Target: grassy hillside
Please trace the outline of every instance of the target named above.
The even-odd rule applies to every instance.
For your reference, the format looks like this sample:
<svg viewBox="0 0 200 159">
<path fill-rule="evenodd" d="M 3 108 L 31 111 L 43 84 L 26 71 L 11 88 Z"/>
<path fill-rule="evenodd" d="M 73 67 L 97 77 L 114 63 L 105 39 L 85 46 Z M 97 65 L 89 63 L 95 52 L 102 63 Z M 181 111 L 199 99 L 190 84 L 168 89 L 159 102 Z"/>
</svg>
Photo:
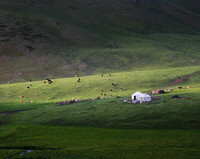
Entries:
<svg viewBox="0 0 200 159">
<path fill-rule="evenodd" d="M 199 30 L 200 22 L 198 8 L 199 10 L 199 2 L 195 0 L 190 1 L 186 0 L 180 2 L 179 0 L 173 1 L 158 0 L 156 1 L 143 0 L 137 1 L 124 0 L 114 1 L 113 0 L 103 1 L 99 0 L 91 1 L 70 0 L 66 2 L 62 0 L 56 1 L 35 0 L 33 1 L 20 0 L 16 1 L 12 0 L 0 0 L 0 67 L 1 83 L 17 81 L 26 81 L 30 79 L 41 79 L 47 76 L 62 77 L 74 76 L 76 74 L 94 74 L 104 72 L 117 72 L 123 70 L 146 68 L 170 67 L 177 67 L 199 65 Z"/>
<path fill-rule="evenodd" d="M 196 114 L 197 115 L 199 111 L 199 94 L 198 96 L 199 88 L 199 74 L 195 74 L 195 76 L 190 78 L 186 83 L 179 84 L 172 86 L 167 86 L 178 78 L 177 76 L 181 78 L 187 75 L 199 71 L 199 66 L 197 67 L 186 67 L 182 68 L 148 71 L 139 71 L 116 73 L 108 77 L 105 75 L 104 77 L 96 76 L 89 76 L 81 77 L 81 82 L 77 83 L 77 78 L 71 78 L 55 79 L 51 85 L 46 85 L 41 81 L 13 84 L 8 84 L 0 85 L 0 91 L 1 95 L 0 99 L 1 103 L 0 112 L 10 112 L 31 109 L 35 109 L 33 110 L 15 115 L 10 118 L 2 118 L 2 122 L 20 124 L 43 124 L 68 125 L 85 125 L 121 127 L 125 126 L 139 128 L 144 128 L 143 122 L 153 122 L 148 127 L 153 128 L 168 127 L 177 128 L 177 123 L 181 129 L 192 126 L 194 129 L 198 122 Z M 157 89 L 161 87 L 166 88 L 174 88 L 174 91 L 160 96 L 165 100 L 156 100 L 151 104 L 132 107 L 132 104 L 122 103 L 122 99 L 116 99 L 116 96 L 120 96 L 123 98 L 129 98 L 132 93 L 139 91 L 149 93 L 154 89 Z M 64 106 L 56 106 L 56 102 L 70 100 L 74 97 L 78 100 L 98 97 L 105 98 L 99 101 L 93 101 Z M 195 98 L 192 100 L 175 100 L 171 98 L 174 94 L 183 97 Z M 184 122 L 190 120 L 195 120 L 195 122 L 184 126 Z M 187 115 L 190 115 L 189 119 L 185 118 L 182 111 L 185 110 Z M 185 89 L 188 85 L 192 86 L 192 89 Z M 179 90 L 177 86 L 183 86 L 184 89 Z M 167 116 L 165 115 L 172 111 L 175 112 Z M 174 124 L 168 123 L 170 118 Z M 113 89 L 112 83 L 117 84 Z M 106 94 L 106 96 L 102 96 L 101 93 Z M 19 98 L 24 95 L 23 99 Z M 106 79 L 110 77 L 110 81 Z M 30 85 L 30 89 L 26 88 Z M 102 88 L 104 92 L 100 92 Z M 120 113 L 120 117 L 116 115 Z M 144 121 L 140 121 L 142 117 Z M 158 117 L 159 120 L 155 121 Z M 139 114 L 135 114 L 136 111 Z M 133 72 L 134 76 L 131 75 Z M 149 120 L 150 117 L 152 121 Z M 105 118 L 107 122 L 104 121 Z"/>
<path fill-rule="evenodd" d="M 52 79 L 53 83 L 50 85 L 46 85 L 41 81 L 35 81 L 23 83 L 5 84 L 0 84 L 0 141 L 0 158 L 70 158 L 77 159 L 116 158 L 157 159 L 162 158 L 167 159 L 169 158 L 198 159 L 200 154 L 199 147 L 199 135 L 200 121 L 199 114 L 200 110 L 199 103 L 200 99 L 199 94 L 200 90 L 199 83 L 200 76 L 199 72 L 200 68 L 198 65 L 194 67 L 188 67 L 169 69 L 164 69 L 149 71 L 136 71 L 115 73 L 111 76 L 105 75 L 101 77 L 97 75 L 80 77 L 82 82 L 77 83 L 77 77 L 70 78 Z M 153 99 L 153 102 L 149 104 L 131 104 L 122 102 L 124 98 L 130 98 L 130 95 L 136 91 L 140 91 L 148 93 L 153 89 L 162 88 L 167 89 L 171 83 L 179 78 L 182 78 L 189 74 L 193 75 L 186 82 L 170 86 L 174 90 L 165 94 L 159 95 L 161 99 Z M 56 101 L 70 100 L 73 96 L 77 99 L 94 98 L 100 95 L 102 100 L 90 101 L 62 106 L 56 106 Z M 188 97 L 193 99 L 172 99 L 172 95 L 178 95 L 182 97 Z M 35 150 L 32 152 L 26 153 L 22 156 L 17 155 L 27 150 Z M 101 88 L 107 95 L 105 97 L 101 95 Z M 112 89 L 112 83 L 118 84 Z M 32 85 L 30 89 L 25 88 L 31 84 Z M 25 95 L 23 99 L 19 99 L 21 95 Z M 116 98 L 119 94 L 122 98 Z M 109 97 L 112 92 L 113 98 Z M 177 87 L 182 85 L 183 89 Z M 191 89 L 186 88 L 191 85 Z"/>
</svg>

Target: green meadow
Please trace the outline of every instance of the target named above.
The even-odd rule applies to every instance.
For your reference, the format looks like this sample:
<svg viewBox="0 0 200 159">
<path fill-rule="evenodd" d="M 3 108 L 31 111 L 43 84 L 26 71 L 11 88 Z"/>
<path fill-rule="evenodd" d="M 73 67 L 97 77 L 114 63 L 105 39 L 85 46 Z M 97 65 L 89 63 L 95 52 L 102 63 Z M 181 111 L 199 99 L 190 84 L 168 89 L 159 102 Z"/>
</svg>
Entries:
<svg viewBox="0 0 200 159">
<path fill-rule="evenodd" d="M 200 49 L 200 16 L 198 0 L 88 0 L 0 0 L 0 159 L 18 159 L 22 158 L 33 159 L 199 159 L 200 153 Z M 152 90 L 173 88 L 173 91 L 153 96 L 151 103 L 136 104 L 124 103 L 124 99 L 129 99 L 134 92 L 138 91 L 150 94 Z M 87 101 L 62 106 L 58 106 L 56 102 L 73 100 L 72 99 L 80 100 L 91 99 Z M 50 85 L 44 84 L 47 76 L 54 82 Z M 173 83 L 180 78 L 184 83 Z M 176 95 L 183 97 L 179 99 L 172 99 Z M 98 97 L 102 98 L 99 100 L 90 100 Z M 189 75 L 192 75 L 189 79 L 184 79 Z M 80 82 L 76 81 L 80 78 Z"/>
<path fill-rule="evenodd" d="M 50 85 L 44 84 L 44 81 L 36 81 L 21 83 L 1 84 L 0 87 L 0 151 L 0 158 L 57 158 L 82 159 L 111 158 L 156 159 L 166 159 L 170 158 L 175 159 L 179 158 L 188 159 L 198 159 L 200 155 L 200 119 L 199 115 L 200 111 L 200 87 L 199 82 L 200 76 L 199 72 L 200 68 L 199 66 L 165 69 L 147 70 L 113 73 L 110 77 L 107 73 L 102 77 L 98 75 L 80 77 L 81 83 L 77 82 L 77 77 L 54 79 L 50 79 L 54 82 Z M 173 91 L 159 95 L 160 99 L 153 99 L 152 103 L 144 104 L 135 104 L 123 103 L 123 99 L 130 98 L 131 94 L 137 91 L 148 93 L 152 90 L 160 88 L 166 89 L 173 88 Z M 83 102 L 61 106 L 57 106 L 56 102 L 70 100 L 74 97 L 78 100 L 99 97 L 101 97 L 101 100 Z M 195 74 L 183 83 L 171 86 L 167 86 L 178 78 L 195 73 Z M 193 98 L 191 99 L 172 99 L 173 94 L 182 97 Z M 27 150 L 33 150 L 35 151 L 19 156 L 19 154 Z M 101 88 L 103 92 L 107 96 L 101 96 Z M 112 83 L 117 85 L 112 89 Z M 193 87 L 187 90 L 187 86 Z M 177 87 L 182 85 L 183 89 Z M 24 96 L 23 100 L 19 96 Z M 121 96 L 121 98 L 116 98 L 116 96 Z M 32 85 L 29 89 L 26 87 Z"/>
</svg>

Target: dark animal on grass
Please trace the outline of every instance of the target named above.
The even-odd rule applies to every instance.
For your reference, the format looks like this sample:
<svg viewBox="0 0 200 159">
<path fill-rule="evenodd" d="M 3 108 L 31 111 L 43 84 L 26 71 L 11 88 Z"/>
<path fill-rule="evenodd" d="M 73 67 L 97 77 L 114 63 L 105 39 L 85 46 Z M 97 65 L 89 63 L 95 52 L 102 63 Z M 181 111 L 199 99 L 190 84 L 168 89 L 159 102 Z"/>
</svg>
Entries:
<svg viewBox="0 0 200 159">
<path fill-rule="evenodd" d="M 106 96 L 106 94 L 103 95 Z"/>
<path fill-rule="evenodd" d="M 103 75 L 100 76 L 103 77 Z"/>
<path fill-rule="evenodd" d="M 51 81 L 45 81 L 47 82 L 43 82 L 48 85 L 52 83 Z"/>
<path fill-rule="evenodd" d="M 112 89 L 109 90 L 112 91 Z"/>
<path fill-rule="evenodd" d="M 112 86 L 116 86 L 116 84 L 112 83 Z"/>
<path fill-rule="evenodd" d="M 30 89 L 29 85 L 27 88 Z"/>
<path fill-rule="evenodd" d="M 31 85 L 30 85 L 31 87 L 33 86 Z"/>
<path fill-rule="evenodd" d="M 177 95 L 173 95 L 175 96 L 172 96 L 172 98 L 181 98 L 181 97 Z"/>
<path fill-rule="evenodd" d="M 177 88 L 182 89 L 182 87 L 180 86 Z"/>
</svg>

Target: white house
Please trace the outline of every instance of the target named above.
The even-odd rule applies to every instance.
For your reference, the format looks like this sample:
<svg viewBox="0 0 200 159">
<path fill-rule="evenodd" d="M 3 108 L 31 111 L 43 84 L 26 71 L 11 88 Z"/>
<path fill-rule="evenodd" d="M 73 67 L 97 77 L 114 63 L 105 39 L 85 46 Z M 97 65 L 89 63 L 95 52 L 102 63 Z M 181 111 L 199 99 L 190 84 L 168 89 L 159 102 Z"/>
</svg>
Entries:
<svg viewBox="0 0 200 159">
<path fill-rule="evenodd" d="M 131 96 L 132 101 L 139 101 L 140 103 L 147 102 L 151 102 L 151 96 L 145 93 L 142 93 L 138 91 L 133 94 Z"/>
</svg>

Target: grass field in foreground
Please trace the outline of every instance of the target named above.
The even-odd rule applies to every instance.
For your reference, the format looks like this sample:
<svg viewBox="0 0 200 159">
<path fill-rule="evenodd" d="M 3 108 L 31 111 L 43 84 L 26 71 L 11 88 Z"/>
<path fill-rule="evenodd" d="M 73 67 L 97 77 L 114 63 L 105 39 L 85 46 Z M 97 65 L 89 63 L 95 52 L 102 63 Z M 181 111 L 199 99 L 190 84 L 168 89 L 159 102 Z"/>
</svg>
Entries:
<svg viewBox="0 0 200 159">
<path fill-rule="evenodd" d="M 155 100 L 150 104 L 135 104 L 122 103 L 123 98 L 130 98 L 130 95 L 136 91 L 140 91 L 148 93 L 151 90 L 165 86 L 177 79 L 176 76 L 182 77 L 189 74 L 199 71 L 200 67 L 191 67 L 146 71 L 138 71 L 117 73 L 112 75 L 108 81 L 107 77 L 100 77 L 100 75 L 81 77 L 81 83 L 77 83 L 77 78 L 53 79 L 53 85 L 46 85 L 41 81 L 33 81 L 30 90 L 26 88 L 30 82 L 0 85 L 0 91 L 1 95 L 0 100 L 0 113 L 32 109 L 32 110 L 10 115 L 0 115 L 0 158 L 67 158 L 80 159 L 115 158 L 158 159 L 162 158 L 164 159 L 173 158 L 198 159 L 200 152 L 200 141 L 200 119 L 199 115 L 200 111 L 200 95 L 199 74 L 190 78 L 187 82 L 173 86 L 174 91 L 159 96 L 164 100 Z M 96 101 L 92 101 L 63 106 L 56 106 L 56 102 L 62 100 L 68 100 L 75 96 L 78 99 L 91 98 L 99 96 L 102 88 L 108 96 L 112 88 L 113 98 L 107 98 Z M 187 97 L 194 98 L 189 100 L 173 99 L 171 97 L 176 94 L 182 97 Z M 36 151 L 20 156 L 16 155 L 28 149 L 32 149 Z M 25 95 L 23 104 L 18 96 Z M 115 88 L 110 87 L 112 82 L 118 84 Z M 116 99 L 116 95 L 121 95 L 122 99 Z M 187 84 L 193 87 L 191 89 L 186 89 Z M 183 86 L 183 89 L 178 89 L 177 86 Z M 135 76 L 130 76 L 132 72 Z M 120 88 L 123 88 L 121 92 Z"/>
<path fill-rule="evenodd" d="M 13 149 L 10 154 L 11 158 L 48 158 L 55 159 L 53 158 L 82 159 L 113 159 L 117 158 L 122 159 L 128 158 L 139 159 L 170 159 L 168 158 L 175 159 L 179 158 L 186 159 L 198 159 L 200 153 L 199 149 L 200 147 L 199 130 L 194 131 L 192 130 L 188 131 L 176 130 L 130 130 L 108 129 L 97 128 L 77 127 L 67 127 L 45 126 L 5 126 L 0 129 L 0 138 L 1 140 L 0 147 L 12 147 Z M 17 148 L 21 148 L 34 149 L 35 151 L 20 157 L 21 156 L 11 156 L 14 154 L 19 154 Z M 4 154 L 5 150 L 0 149 L 1 154 L 0 157 L 5 159 L 8 155 Z"/>
</svg>

